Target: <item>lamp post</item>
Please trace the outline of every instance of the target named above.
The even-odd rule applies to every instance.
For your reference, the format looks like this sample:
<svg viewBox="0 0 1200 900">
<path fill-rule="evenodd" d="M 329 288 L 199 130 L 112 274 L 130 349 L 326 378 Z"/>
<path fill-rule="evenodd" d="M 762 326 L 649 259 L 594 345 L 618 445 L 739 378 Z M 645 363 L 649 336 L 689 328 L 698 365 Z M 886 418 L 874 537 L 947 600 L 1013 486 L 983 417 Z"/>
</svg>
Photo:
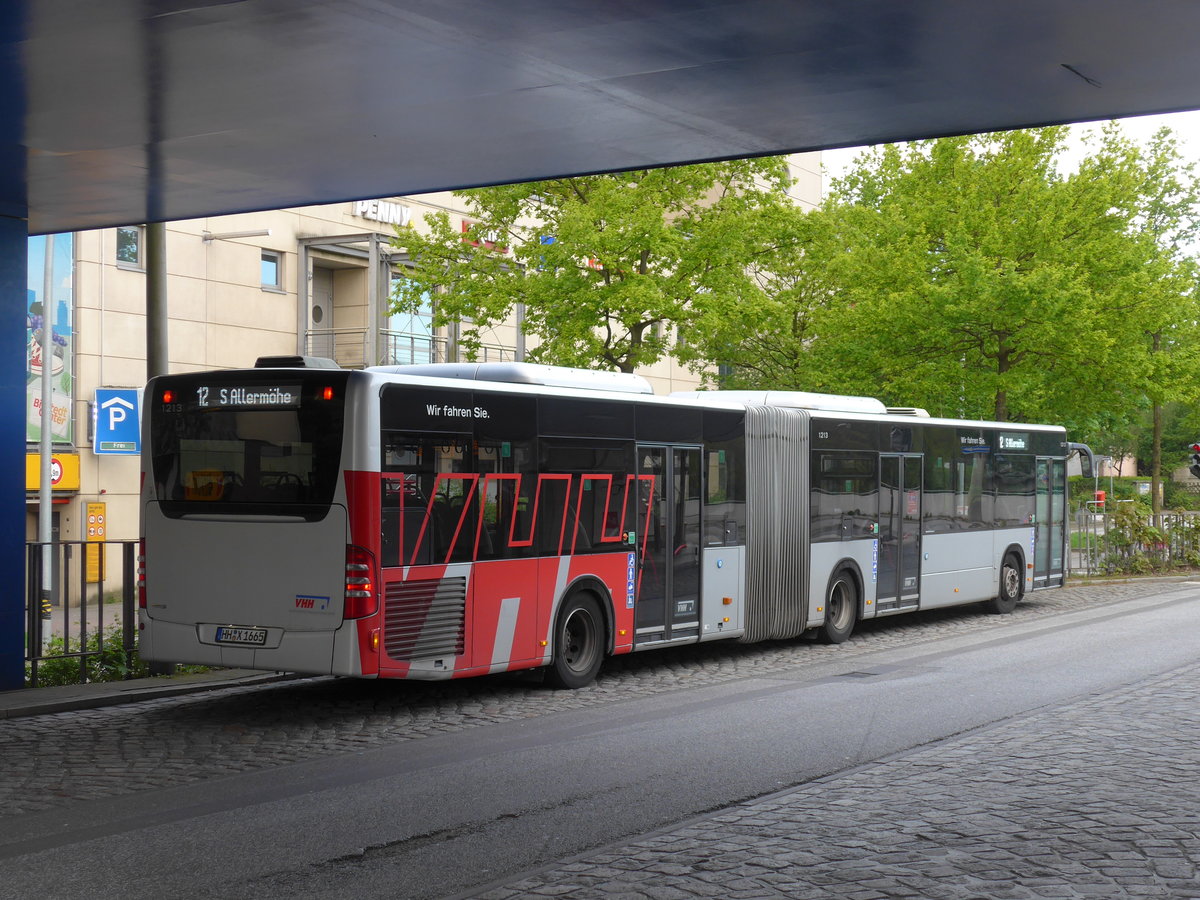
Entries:
<svg viewBox="0 0 1200 900">
<path fill-rule="evenodd" d="M 38 537 L 41 548 L 41 587 L 40 602 L 42 612 L 50 610 L 53 596 L 53 518 L 52 497 L 53 359 L 53 263 L 54 235 L 45 236 L 42 298 L 42 323 L 40 339 L 41 378 L 39 453 L 39 494 Z"/>
</svg>

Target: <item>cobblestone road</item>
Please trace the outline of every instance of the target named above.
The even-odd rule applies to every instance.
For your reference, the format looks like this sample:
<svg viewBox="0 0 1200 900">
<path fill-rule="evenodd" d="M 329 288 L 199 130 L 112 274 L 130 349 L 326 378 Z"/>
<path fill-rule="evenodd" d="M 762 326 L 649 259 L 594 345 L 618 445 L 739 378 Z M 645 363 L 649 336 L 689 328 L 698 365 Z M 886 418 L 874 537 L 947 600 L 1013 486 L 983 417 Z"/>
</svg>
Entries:
<svg viewBox="0 0 1200 900">
<path fill-rule="evenodd" d="M 1114 693 L 1027 716 L 729 810 L 613 848 L 473 896 L 491 900 L 531 897 L 613 898 L 847 898 L 851 900 L 929 900 L 1117 898 L 1195 898 L 1200 896 L 1200 673 L 1199 665 Z"/>
<path fill-rule="evenodd" d="M 916 645 L 1064 613 L 1083 608 L 1162 592 L 1164 585 L 1145 582 L 1069 589 L 1035 594 L 1011 616 L 988 616 L 971 607 L 864 622 L 852 642 L 832 647 L 800 640 L 743 646 L 729 641 L 611 660 L 593 687 L 567 692 L 545 690 L 532 675 L 499 676 L 458 682 L 422 683 L 318 679 L 220 691 L 84 711 L 60 713 L 0 722 L 0 806 L 10 815 L 137 791 L 188 783 L 473 728 L 482 725 L 619 702 L 634 697 L 759 675 L 791 674 L 884 649 Z"/>
</svg>

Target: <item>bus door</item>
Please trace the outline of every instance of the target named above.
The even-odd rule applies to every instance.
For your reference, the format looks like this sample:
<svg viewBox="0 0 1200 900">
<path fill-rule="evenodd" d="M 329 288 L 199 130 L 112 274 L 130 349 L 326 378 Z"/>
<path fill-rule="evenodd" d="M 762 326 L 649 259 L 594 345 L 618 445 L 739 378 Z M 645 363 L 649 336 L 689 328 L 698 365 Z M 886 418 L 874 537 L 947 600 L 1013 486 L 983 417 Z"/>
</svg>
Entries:
<svg viewBox="0 0 1200 900">
<path fill-rule="evenodd" d="M 1039 457 L 1036 460 L 1036 500 L 1035 505 L 1034 588 L 1062 586 L 1064 577 L 1065 482 L 1065 460 Z"/>
<path fill-rule="evenodd" d="M 922 456 L 911 454 L 880 454 L 879 521 L 876 610 L 880 612 L 917 606 L 919 599 L 921 494 L 922 490 Z"/>
<path fill-rule="evenodd" d="M 636 535 L 638 554 L 638 588 L 635 613 L 635 643 L 666 641 L 699 635 L 699 601 L 701 526 L 701 448 L 638 444 L 638 475 L 654 477 L 639 479 L 638 528 L 645 531 Z"/>
</svg>

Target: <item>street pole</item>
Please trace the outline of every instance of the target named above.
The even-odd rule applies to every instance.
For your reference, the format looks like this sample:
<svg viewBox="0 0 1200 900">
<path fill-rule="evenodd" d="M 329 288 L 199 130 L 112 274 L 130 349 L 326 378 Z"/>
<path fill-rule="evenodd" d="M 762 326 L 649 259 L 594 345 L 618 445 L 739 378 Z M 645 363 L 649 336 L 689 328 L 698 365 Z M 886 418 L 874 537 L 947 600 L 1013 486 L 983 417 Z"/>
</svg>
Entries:
<svg viewBox="0 0 1200 900">
<path fill-rule="evenodd" d="M 42 298 L 42 324 L 40 345 L 41 361 L 41 377 L 39 459 L 39 515 L 38 538 L 41 545 L 41 611 L 50 610 L 53 596 L 53 568 L 54 548 L 52 542 L 52 481 L 53 343 L 53 321 L 54 313 L 53 290 L 53 260 L 54 236 L 46 234 Z"/>
<path fill-rule="evenodd" d="M 146 299 L 147 379 L 168 373 L 168 321 L 165 248 L 165 224 L 160 222 L 145 225 L 146 252 L 145 256 L 146 276 Z"/>
<path fill-rule="evenodd" d="M 145 225 L 146 251 L 146 295 L 147 379 L 168 373 L 168 310 L 166 280 L 166 232 L 164 223 L 157 222 Z M 176 669 L 173 663 L 155 662 L 149 665 L 149 673 L 157 675 L 172 675 Z"/>
</svg>

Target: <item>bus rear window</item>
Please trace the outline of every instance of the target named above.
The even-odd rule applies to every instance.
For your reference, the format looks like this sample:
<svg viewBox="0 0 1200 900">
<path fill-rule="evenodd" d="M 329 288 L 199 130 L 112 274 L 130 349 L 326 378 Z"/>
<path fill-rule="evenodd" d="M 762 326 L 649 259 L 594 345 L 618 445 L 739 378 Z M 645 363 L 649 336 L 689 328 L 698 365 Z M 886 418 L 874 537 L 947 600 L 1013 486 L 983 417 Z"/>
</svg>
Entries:
<svg viewBox="0 0 1200 900">
<path fill-rule="evenodd" d="M 212 386 L 173 382 L 156 390 L 151 409 L 152 468 L 156 492 L 166 514 L 176 516 L 195 513 L 300 515 L 310 519 L 323 517 L 330 505 L 337 482 L 341 454 L 344 384 L 334 392 L 289 385 L 297 394 L 296 402 L 280 402 L 267 389 L 239 395 L 258 402 L 218 405 L 203 401 Z"/>
</svg>

